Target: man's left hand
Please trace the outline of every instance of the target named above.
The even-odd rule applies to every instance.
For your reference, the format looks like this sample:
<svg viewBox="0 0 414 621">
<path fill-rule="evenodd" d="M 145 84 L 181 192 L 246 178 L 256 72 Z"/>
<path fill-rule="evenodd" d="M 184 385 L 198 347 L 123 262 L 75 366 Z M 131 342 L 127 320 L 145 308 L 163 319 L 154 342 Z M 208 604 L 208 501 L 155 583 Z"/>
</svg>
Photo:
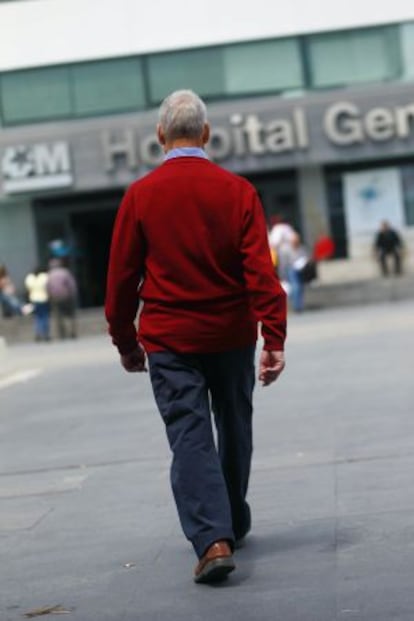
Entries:
<svg viewBox="0 0 414 621">
<path fill-rule="evenodd" d="M 260 355 L 259 372 L 259 380 L 263 386 L 268 386 L 276 380 L 282 372 L 285 366 L 285 359 L 283 351 L 271 351 L 263 350 Z"/>
<path fill-rule="evenodd" d="M 145 363 L 146 358 L 144 349 L 138 344 L 136 348 L 132 351 L 130 353 L 121 355 L 121 363 L 124 369 L 128 372 L 146 372 L 147 370 Z"/>
</svg>

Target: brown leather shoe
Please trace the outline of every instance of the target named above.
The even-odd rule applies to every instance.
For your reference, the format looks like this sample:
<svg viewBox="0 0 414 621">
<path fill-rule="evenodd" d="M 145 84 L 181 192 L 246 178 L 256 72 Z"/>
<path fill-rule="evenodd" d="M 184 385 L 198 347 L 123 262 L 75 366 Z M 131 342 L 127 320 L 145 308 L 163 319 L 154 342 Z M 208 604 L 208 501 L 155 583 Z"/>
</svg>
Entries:
<svg viewBox="0 0 414 621">
<path fill-rule="evenodd" d="M 225 579 L 229 573 L 235 569 L 235 566 L 231 550 L 229 544 L 225 541 L 217 541 L 210 546 L 205 554 L 200 560 L 195 570 L 194 582 L 199 583 L 208 583 L 217 582 Z"/>
</svg>

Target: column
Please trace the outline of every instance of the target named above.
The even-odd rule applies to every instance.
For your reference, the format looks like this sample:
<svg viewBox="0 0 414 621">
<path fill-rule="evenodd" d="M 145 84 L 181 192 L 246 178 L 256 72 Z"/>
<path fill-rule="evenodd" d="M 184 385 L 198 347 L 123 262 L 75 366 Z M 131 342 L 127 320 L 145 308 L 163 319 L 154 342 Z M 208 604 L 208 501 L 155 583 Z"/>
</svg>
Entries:
<svg viewBox="0 0 414 621">
<path fill-rule="evenodd" d="M 298 188 L 298 192 L 301 217 L 303 228 L 304 241 L 309 248 L 312 248 L 315 241 L 321 234 L 330 234 L 330 227 L 328 206 L 325 183 L 322 168 L 318 166 L 310 166 L 312 167 L 301 168 L 297 170 Z"/>
</svg>

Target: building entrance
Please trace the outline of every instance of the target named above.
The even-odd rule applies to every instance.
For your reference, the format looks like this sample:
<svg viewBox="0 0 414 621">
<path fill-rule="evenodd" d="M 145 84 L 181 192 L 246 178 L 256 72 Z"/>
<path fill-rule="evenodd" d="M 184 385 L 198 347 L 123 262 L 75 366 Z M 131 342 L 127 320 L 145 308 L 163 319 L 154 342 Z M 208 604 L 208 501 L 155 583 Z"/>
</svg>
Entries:
<svg viewBox="0 0 414 621">
<path fill-rule="evenodd" d="M 122 196 L 122 192 L 114 192 L 109 194 L 88 196 L 76 196 L 58 197 L 36 200 L 34 206 L 38 246 L 38 254 L 42 263 L 46 264 L 51 255 L 50 243 L 60 239 L 68 250 L 67 262 L 77 279 L 79 290 L 79 302 L 82 307 L 100 306 L 104 303 L 106 280 L 106 276 L 112 230 L 116 212 Z"/>
<path fill-rule="evenodd" d="M 251 175 L 244 175 L 255 187 L 262 202 L 267 222 L 270 223 L 272 216 L 279 216 L 289 223 L 297 230 L 301 231 L 301 222 L 297 186 L 296 171 L 287 170 L 268 173 L 262 173 Z"/>
<path fill-rule="evenodd" d="M 85 307 L 101 306 L 104 302 L 108 259 L 114 219 L 123 194 L 122 190 L 109 192 L 78 195 L 57 196 L 35 199 L 34 204 L 38 249 L 38 256 L 45 266 L 51 256 L 50 245 L 54 240 L 61 240 L 68 249 L 67 261 L 77 280 L 79 288 L 80 306 Z M 262 201 L 267 221 L 273 216 L 278 215 L 284 218 L 300 231 L 301 224 L 297 192 L 296 175 L 294 171 L 271 172 L 246 176 L 256 188 Z"/>
<path fill-rule="evenodd" d="M 97 211 L 84 211 L 71 214 L 70 222 L 74 243 L 74 268 L 77 276 L 81 298 L 84 305 L 90 307 L 103 305 L 106 285 L 106 276 L 112 231 L 116 210 L 112 209 L 106 209 Z"/>
</svg>

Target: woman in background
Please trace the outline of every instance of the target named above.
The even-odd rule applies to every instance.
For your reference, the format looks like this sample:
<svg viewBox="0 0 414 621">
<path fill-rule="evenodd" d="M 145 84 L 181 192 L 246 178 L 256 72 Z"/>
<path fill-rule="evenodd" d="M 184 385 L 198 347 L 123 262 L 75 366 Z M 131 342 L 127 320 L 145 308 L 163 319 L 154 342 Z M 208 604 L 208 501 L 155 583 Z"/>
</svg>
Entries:
<svg viewBox="0 0 414 621">
<path fill-rule="evenodd" d="M 49 316 L 50 314 L 47 288 L 48 274 L 38 266 L 34 271 L 26 276 L 25 285 L 28 293 L 29 301 L 33 306 L 35 337 L 35 341 L 46 341 L 50 340 Z"/>
<path fill-rule="evenodd" d="M 287 279 L 289 286 L 288 296 L 291 303 L 292 309 L 296 312 L 302 312 L 304 309 L 304 295 L 305 283 L 302 274 L 303 270 L 309 261 L 309 257 L 306 249 L 302 243 L 300 235 L 295 232 L 291 235 L 290 242 L 290 246 L 287 255 Z"/>
</svg>

